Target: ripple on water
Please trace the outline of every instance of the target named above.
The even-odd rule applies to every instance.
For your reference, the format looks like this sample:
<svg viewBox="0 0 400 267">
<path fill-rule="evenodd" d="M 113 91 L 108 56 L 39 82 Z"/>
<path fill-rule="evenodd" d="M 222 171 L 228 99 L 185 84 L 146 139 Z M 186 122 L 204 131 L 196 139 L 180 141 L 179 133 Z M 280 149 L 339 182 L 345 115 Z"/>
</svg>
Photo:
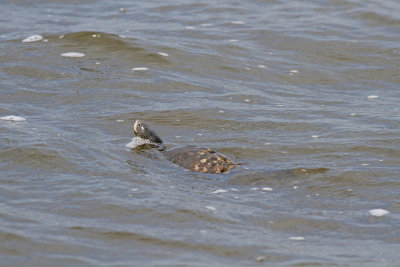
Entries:
<svg viewBox="0 0 400 267">
<path fill-rule="evenodd" d="M 291 265 L 395 265 L 399 257 L 399 167 L 400 163 L 399 114 L 399 7 L 394 0 L 376 1 L 235 1 L 182 1 L 170 4 L 156 1 L 99 1 L 92 1 L 62 1 L 42 1 L 37 5 L 27 5 L 25 1 L 2 1 L 3 14 L 10 14 L 0 36 L 0 110 L 1 116 L 16 114 L 27 118 L 25 122 L 0 121 L 0 229 L 2 264 L 11 266 L 84 265 L 96 266 L 191 265 L 251 266 L 261 263 Z M 169 147 L 191 144 L 215 149 L 242 165 L 225 175 L 205 175 L 188 171 L 167 160 L 160 151 L 145 149 L 130 150 L 124 146 L 133 137 L 132 125 L 135 119 L 147 120 Z M 79 52 L 86 56 L 75 58 L 59 56 L 67 52 Z M 47 39 L 30 35 L 42 33 Z M 101 33 L 87 28 L 101 28 Z"/>
<path fill-rule="evenodd" d="M 8 163 L 7 168 L 19 166 L 27 167 L 32 169 L 57 171 L 66 172 L 76 169 L 78 167 L 67 159 L 57 150 L 39 146 L 32 147 L 20 147 L 4 149 L 0 152 L 0 157 L 3 161 Z"/>
</svg>

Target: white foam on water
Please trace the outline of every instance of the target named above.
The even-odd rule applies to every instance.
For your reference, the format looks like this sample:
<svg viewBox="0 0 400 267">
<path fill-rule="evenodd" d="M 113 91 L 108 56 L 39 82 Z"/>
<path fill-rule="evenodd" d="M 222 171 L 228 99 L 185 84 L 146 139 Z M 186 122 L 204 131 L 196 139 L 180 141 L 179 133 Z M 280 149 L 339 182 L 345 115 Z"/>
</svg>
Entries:
<svg viewBox="0 0 400 267">
<path fill-rule="evenodd" d="M 134 139 L 131 139 L 133 140 L 125 145 L 125 146 L 129 148 L 133 148 L 132 149 L 136 147 L 135 143 L 136 145 L 136 143 Z"/>
<path fill-rule="evenodd" d="M 124 35 L 119 35 L 120 38 L 126 39 L 127 37 Z"/>
<path fill-rule="evenodd" d="M 121 123 L 125 121 L 121 119 L 117 119 L 119 120 L 116 120 L 116 122 Z"/>
<path fill-rule="evenodd" d="M 252 188 L 251 191 L 255 191 L 260 189 L 256 187 L 254 188 Z"/>
<path fill-rule="evenodd" d="M 375 95 L 370 95 L 366 98 L 371 99 L 375 99 L 380 97 L 376 95 Z"/>
<path fill-rule="evenodd" d="M 231 191 L 235 191 L 236 192 L 240 190 L 236 188 L 235 188 L 231 188 Z"/>
<path fill-rule="evenodd" d="M 262 64 L 256 66 L 259 68 L 262 68 L 263 69 L 267 67 L 264 65 L 260 65 Z"/>
<path fill-rule="evenodd" d="M 265 261 L 266 258 L 264 256 L 260 256 L 255 259 L 259 262 L 261 262 Z"/>
<path fill-rule="evenodd" d="M 213 24 L 209 23 L 204 23 L 199 26 L 208 27 L 213 26 Z"/>
<path fill-rule="evenodd" d="M 223 189 L 219 189 L 214 191 L 211 193 L 215 194 L 228 192 L 228 190 Z"/>
<path fill-rule="evenodd" d="M 279 104 L 276 106 L 280 107 L 284 107 L 284 105 L 283 104 Z"/>
<path fill-rule="evenodd" d="M 389 213 L 389 211 L 382 209 L 371 209 L 373 210 L 369 210 L 370 215 L 380 217 L 385 215 Z"/>
<path fill-rule="evenodd" d="M 293 236 L 295 237 L 290 237 L 287 239 L 297 241 L 301 241 L 305 240 L 305 238 L 301 236 Z"/>
<path fill-rule="evenodd" d="M 216 208 L 212 206 L 205 206 L 205 208 L 215 212 L 216 210 Z"/>
<path fill-rule="evenodd" d="M 352 113 L 348 115 L 352 116 L 356 116 L 358 114 L 354 113 Z"/>
<path fill-rule="evenodd" d="M 297 70 L 290 70 L 290 73 L 299 73 L 299 71 Z"/>
<path fill-rule="evenodd" d="M 0 120 L 8 121 L 17 122 L 25 121 L 26 119 L 22 117 L 14 115 L 8 115 L 10 116 L 5 116 L 0 118 Z"/>
<path fill-rule="evenodd" d="M 233 42 L 238 42 L 238 40 L 236 39 L 231 39 L 228 41 Z"/>
<path fill-rule="evenodd" d="M 185 29 L 188 30 L 193 30 L 196 28 L 192 26 L 186 26 Z"/>
<path fill-rule="evenodd" d="M 224 111 L 223 110 L 219 110 L 219 113 L 224 113 Z"/>
<path fill-rule="evenodd" d="M 262 187 L 261 190 L 264 191 L 273 191 L 273 188 L 267 187 Z"/>
<path fill-rule="evenodd" d="M 167 57 L 169 56 L 169 54 L 162 52 L 158 52 L 157 54 L 162 56 Z"/>
<path fill-rule="evenodd" d="M 231 24 L 242 25 L 246 23 L 243 21 L 232 21 L 230 22 Z"/>
<path fill-rule="evenodd" d="M 136 188 L 132 188 L 131 191 L 134 192 L 138 191 L 140 189 Z"/>
<path fill-rule="evenodd" d="M 125 146 L 132 149 L 137 147 L 138 146 L 145 144 L 149 144 L 151 143 L 150 140 L 146 139 L 145 139 L 138 137 L 136 137 L 136 136 L 132 138 L 131 142 L 130 142 L 127 144 Z"/>
<path fill-rule="evenodd" d="M 66 57 L 84 57 L 85 55 L 84 53 L 74 52 L 65 52 L 67 53 L 62 53 L 61 56 Z"/>
<path fill-rule="evenodd" d="M 318 135 L 312 135 L 311 138 L 316 139 L 320 138 L 319 137 Z"/>
<path fill-rule="evenodd" d="M 39 35 L 33 35 L 31 36 L 30 36 L 22 40 L 22 42 L 26 43 L 27 42 L 34 42 L 39 41 L 43 39 L 43 36 Z"/>
<path fill-rule="evenodd" d="M 243 101 L 247 102 L 250 102 L 250 99 L 246 99 Z"/>
<path fill-rule="evenodd" d="M 133 70 L 131 71 L 145 71 L 149 69 L 146 67 L 136 67 L 131 69 Z"/>
</svg>

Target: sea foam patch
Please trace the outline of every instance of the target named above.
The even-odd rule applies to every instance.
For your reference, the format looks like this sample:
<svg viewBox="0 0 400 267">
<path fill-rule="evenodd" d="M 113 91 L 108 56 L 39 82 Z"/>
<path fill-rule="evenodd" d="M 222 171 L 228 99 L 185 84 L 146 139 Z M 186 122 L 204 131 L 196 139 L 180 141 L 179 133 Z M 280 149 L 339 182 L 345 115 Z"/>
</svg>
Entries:
<svg viewBox="0 0 400 267">
<path fill-rule="evenodd" d="M 389 213 L 389 211 L 382 209 L 371 209 L 373 210 L 369 210 L 369 213 L 370 215 L 380 217 L 385 215 Z"/>
<path fill-rule="evenodd" d="M 273 188 L 269 187 L 262 187 L 261 190 L 264 191 L 273 191 Z"/>
<path fill-rule="evenodd" d="M 212 206 L 205 206 L 206 209 L 210 210 L 215 212 L 216 210 L 216 208 Z"/>
<path fill-rule="evenodd" d="M 146 67 L 136 67 L 131 69 L 133 70 L 131 71 L 145 71 L 149 69 Z"/>
<path fill-rule="evenodd" d="M 170 56 L 169 55 L 168 53 L 160 52 L 159 52 L 156 54 L 166 57 Z"/>
<path fill-rule="evenodd" d="M 138 146 L 146 144 L 150 144 L 151 143 L 150 140 L 146 139 L 145 139 L 138 137 L 135 136 L 135 137 L 134 136 L 132 140 L 130 140 L 132 141 L 125 145 L 125 146 L 132 149 L 136 148 Z"/>
<path fill-rule="evenodd" d="M 243 25 L 246 23 L 243 21 L 236 20 L 238 21 L 232 21 L 229 23 L 239 25 Z"/>
<path fill-rule="evenodd" d="M 84 57 L 85 55 L 84 53 L 74 52 L 65 52 L 67 53 L 62 53 L 61 56 L 66 57 Z"/>
<path fill-rule="evenodd" d="M 212 192 L 214 194 L 224 193 L 229 191 L 224 189 L 223 189 L 219 189 Z"/>
<path fill-rule="evenodd" d="M 26 43 L 27 42 L 34 42 L 39 41 L 43 39 L 43 36 L 39 35 L 33 35 L 31 36 L 30 36 L 22 40 L 22 42 Z"/>
<path fill-rule="evenodd" d="M 26 119 L 22 117 L 13 115 L 8 115 L 10 116 L 5 116 L 0 118 L 0 120 L 8 121 L 17 122 L 25 121 Z"/>
</svg>

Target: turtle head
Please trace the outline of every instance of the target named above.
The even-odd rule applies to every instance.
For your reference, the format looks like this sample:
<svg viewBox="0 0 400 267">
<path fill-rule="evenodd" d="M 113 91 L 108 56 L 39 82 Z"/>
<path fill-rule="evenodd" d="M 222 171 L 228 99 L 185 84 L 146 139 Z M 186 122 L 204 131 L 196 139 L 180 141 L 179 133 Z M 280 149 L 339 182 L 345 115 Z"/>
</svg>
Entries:
<svg viewBox="0 0 400 267">
<path fill-rule="evenodd" d="M 152 144 L 158 146 L 162 146 L 163 141 L 162 140 L 153 130 L 151 130 L 149 126 L 145 123 L 139 120 L 136 120 L 133 127 L 134 132 L 136 136 L 149 141 L 151 145 Z"/>
</svg>

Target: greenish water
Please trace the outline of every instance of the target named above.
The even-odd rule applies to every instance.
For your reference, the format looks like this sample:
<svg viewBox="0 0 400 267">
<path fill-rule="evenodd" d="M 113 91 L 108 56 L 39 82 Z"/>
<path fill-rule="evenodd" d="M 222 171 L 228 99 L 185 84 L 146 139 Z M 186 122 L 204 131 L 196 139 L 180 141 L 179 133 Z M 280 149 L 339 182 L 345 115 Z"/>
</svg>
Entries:
<svg viewBox="0 0 400 267">
<path fill-rule="evenodd" d="M 399 4 L 395 1 L 334 1 L 328 3 L 317 1 L 221 1 L 141 2 L 121 1 L 3 1 L 0 5 L 0 116 L 17 115 L 27 120 L 19 122 L 0 120 L 0 254 L 3 266 L 163 266 L 346 265 L 393 266 L 399 264 L 400 222 L 400 91 Z M 132 151 L 125 146 L 133 137 L 132 125 L 136 119 L 142 119 L 151 125 L 169 147 L 192 144 L 218 151 L 242 165 L 225 176 L 190 172 L 173 164 L 155 150 Z M 44 38 L 34 42 L 21 42 L 34 34 Z M 382 216 L 374 216 L 374 208 L 390 212 Z M 70 52 L 81 53 L 80 57 L 64 56 Z"/>
</svg>

